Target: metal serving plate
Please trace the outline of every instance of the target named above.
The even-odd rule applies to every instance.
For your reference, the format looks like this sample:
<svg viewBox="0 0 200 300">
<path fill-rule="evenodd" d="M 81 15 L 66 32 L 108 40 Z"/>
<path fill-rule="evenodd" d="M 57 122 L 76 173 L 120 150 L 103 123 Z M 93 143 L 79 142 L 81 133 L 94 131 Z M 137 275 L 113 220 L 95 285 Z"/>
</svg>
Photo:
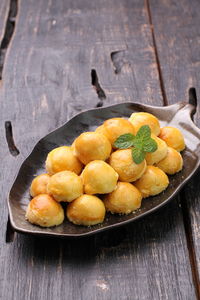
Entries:
<svg viewBox="0 0 200 300">
<path fill-rule="evenodd" d="M 114 227 L 118 227 L 141 218 L 163 206 L 171 200 L 194 174 L 200 164 L 200 129 L 195 126 L 191 118 L 196 110 L 195 104 L 182 102 L 164 107 L 158 107 L 133 103 L 123 103 L 107 107 L 92 109 L 81 113 L 75 116 L 64 125 L 47 135 L 38 142 L 31 153 L 22 164 L 9 194 L 8 201 L 9 212 L 11 225 L 15 231 L 23 233 L 64 237 L 78 237 L 91 235 Z M 107 214 L 103 224 L 88 227 L 72 225 L 66 218 L 63 224 L 57 227 L 49 228 L 43 228 L 31 224 L 25 220 L 25 210 L 30 200 L 29 189 L 33 177 L 44 172 L 44 162 L 49 151 L 56 147 L 63 145 L 70 145 L 79 134 L 85 131 L 92 131 L 107 119 L 115 117 L 121 117 L 128 118 L 134 112 L 139 112 L 140 110 L 154 114 L 159 119 L 162 126 L 167 125 L 174 126 L 180 129 L 184 135 L 187 147 L 183 152 L 184 167 L 182 171 L 170 177 L 170 184 L 166 191 L 156 196 L 143 199 L 141 208 L 137 211 L 128 215 L 117 215 Z"/>
</svg>

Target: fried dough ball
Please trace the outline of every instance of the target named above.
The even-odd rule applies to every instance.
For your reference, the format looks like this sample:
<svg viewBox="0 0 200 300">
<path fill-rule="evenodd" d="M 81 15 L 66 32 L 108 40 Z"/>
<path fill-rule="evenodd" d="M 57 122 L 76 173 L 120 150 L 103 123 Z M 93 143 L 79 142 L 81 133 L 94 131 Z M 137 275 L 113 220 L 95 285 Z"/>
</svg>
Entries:
<svg viewBox="0 0 200 300">
<path fill-rule="evenodd" d="M 33 198 L 34 197 L 40 194 L 47 194 L 47 185 L 50 179 L 50 176 L 47 174 L 42 174 L 34 178 L 31 184 L 30 190 L 30 194 Z"/>
<path fill-rule="evenodd" d="M 140 208 L 141 204 L 142 196 L 139 190 L 133 185 L 129 183 L 125 182 L 118 182 L 117 187 L 113 192 L 105 196 L 104 201 L 105 206 L 107 211 L 109 211 L 112 213 L 128 214 L 137 209 Z"/>
<path fill-rule="evenodd" d="M 54 199 L 59 202 L 63 201 L 64 202 L 70 202 L 72 201 L 83 194 L 83 184 L 81 179 L 78 175 L 73 172 L 69 171 L 63 171 L 55 174 L 51 177 L 47 186 L 48 193 L 53 196 Z"/>
<path fill-rule="evenodd" d="M 166 157 L 167 153 L 167 145 L 164 141 L 153 134 L 152 133 L 151 138 L 155 140 L 157 144 L 157 150 L 154 152 L 150 153 L 146 153 L 145 157 L 147 164 L 148 165 L 152 165 L 159 162 L 161 160 Z"/>
<path fill-rule="evenodd" d="M 137 164 L 133 161 L 132 156 L 131 149 L 124 149 L 122 150 L 118 150 L 112 153 L 109 160 L 109 163 L 112 167 L 119 175 L 119 180 L 122 181 L 127 182 L 131 182 L 135 181 L 141 177 L 145 171 L 146 167 L 146 160 L 139 164 Z"/>
<path fill-rule="evenodd" d="M 72 146 L 70 146 L 72 150 L 74 155 L 75 155 L 75 144 L 76 138 L 71 145 Z"/>
<path fill-rule="evenodd" d="M 157 167 L 158 167 L 166 173 L 170 175 L 172 175 L 182 170 L 183 165 L 183 161 L 182 157 L 180 153 L 174 149 L 170 147 L 168 147 L 168 149 L 167 156 L 162 160 L 158 163 L 157 162 Z"/>
<path fill-rule="evenodd" d="M 137 188 L 138 188 L 144 198 L 147 198 L 145 197 L 156 195 L 160 193 L 166 189 L 169 183 L 168 177 L 162 170 L 157 167 L 153 166 L 147 166 L 146 170 L 142 177 L 134 183 L 136 187 Z"/>
<path fill-rule="evenodd" d="M 170 147 L 171 147 L 180 152 L 181 151 L 185 149 L 185 145 L 184 138 L 180 130 L 177 128 L 169 126 L 168 126 L 161 128 L 161 131 L 159 137 L 166 142 L 166 144 Z"/>
<path fill-rule="evenodd" d="M 52 150 L 48 155 L 46 161 L 46 169 L 49 174 L 52 175 L 56 173 L 61 171 L 65 171 L 65 170 L 74 172 L 79 175 L 81 173 L 83 165 L 73 153 L 73 149 L 71 147 L 67 146 L 62 146 Z"/>
<path fill-rule="evenodd" d="M 63 222 L 64 218 L 64 212 L 62 206 L 58 203 L 50 196 L 46 194 L 40 194 L 31 200 L 27 208 L 26 213 L 26 218 L 30 223 L 38 225 L 42 227 L 50 227 L 59 225 Z"/>
<path fill-rule="evenodd" d="M 87 165 L 90 161 L 97 160 L 106 160 L 110 155 L 112 147 L 107 137 L 102 134 L 95 132 L 83 132 L 75 141 L 75 154 L 83 164 Z"/>
<path fill-rule="evenodd" d="M 69 220 L 73 223 L 77 225 L 83 225 L 88 226 L 97 224 L 102 223 L 105 217 L 105 207 L 103 203 L 98 197 L 84 194 L 72 202 L 67 206 L 67 216 Z"/>
<path fill-rule="evenodd" d="M 133 135 L 135 134 L 135 130 L 133 126 L 128 120 L 121 118 L 113 118 L 106 120 L 101 126 L 96 129 L 96 132 L 100 132 L 105 135 L 109 140 L 112 145 L 112 147 L 114 143 L 119 136 L 128 133 L 132 133 Z"/>
<path fill-rule="evenodd" d="M 103 161 L 99 160 L 95 160 L 86 165 L 81 175 L 81 177 L 83 181 L 84 186 L 84 190 L 86 194 L 104 194 L 112 192 L 116 187 L 118 178 L 118 174 L 115 171 L 110 165 Z"/>
<path fill-rule="evenodd" d="M 156 134 L 154 135 L 158 136 L 160 132 L 160 125 L 158 119 L 153 115 L 149 113 L 143 112 L 137 112 L 139 113 L 134 113 L 130 116 L 129 120 L 133 125 L 136 130 L 136 133 L 140 128 L 141 126 L 145 125 L 149 125 L 150 129 L 151 129 L 151 133 Z"/>
<path fill-rule="evenodd" d="M 101 125 L 100 126 L 96 128 L 95 132 L 100 133 L 106 136 L 106 131 L 104 125 L 103 124 Z"/>
</svg>

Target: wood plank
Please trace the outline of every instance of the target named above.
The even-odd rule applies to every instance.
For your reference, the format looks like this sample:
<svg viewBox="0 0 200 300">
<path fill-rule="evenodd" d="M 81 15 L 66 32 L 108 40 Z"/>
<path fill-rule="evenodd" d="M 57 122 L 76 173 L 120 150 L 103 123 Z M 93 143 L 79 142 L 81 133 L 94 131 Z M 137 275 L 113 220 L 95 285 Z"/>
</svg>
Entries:
<svg viewBox="0 0 200 300">
<path fill-rule="evenodd" d="M 3 99 L 1 91 L 2 84 L 1 77 L 3 63 L 6 49 L 4 48 L 5 44 L 5 34 L 7 26 L 6 27 L 9 14 L 10 6 L 10 1 L 4 0 L 0 1 L 0 92 L 1 98 L 0 96 L 1 112 L 1 122 L 3 118 L 2 106 L 3 100 Z M 5 152 L 7 152 L 7 148 L 5 139 L 4 138 L 5 133 L 3 123 L 1 127 L 0 125 L 0 144 L 5 146 L 0 147 L 0 156 L 2 160 L 2 166 L 5 162 Z M 0 184 L 2 188 L 4 183 L 3 179 L 3 173 L 1 173 L 0 176 Z M 0 221 L 0 227 L 2 224 L 2 218 Z M 5 202 L 3 205 L 5 206 Z"/>
<path fill-rule="evenodd" d="M 167 98 L 169 103 L 174 103 L 179 101 L 188 100 L 188 89 L 193 85 L 197 91 L 197 97 L 200 98 L 200 82 L 199 78 L 200 66 L 199 51 L 200 37 L 199 18 L 200 2 L 195 0 L 191 1 L 184 0 L 179 2 L 171 0 L 161 1 L 158 2 L 153 0 L 150 3 L 153 24 L 156 37 L 156 41 L 165 87 Z M 190 181 L 182 193 L 189 215 L 188 226 L 191 226 L 192 242 L 194 245 L 196 264 L 200 275 L 200 194 L 199 179 L 200 173 L 198 172 L 192 181 Z M 200 106 L 198 102 L 197 112 L 195 116 L 195 121 L 198 126 L 200 126 Z M 199 283 L 199 296 L 200 298 L 200 282 Z M 197 279 L 199 281 L 199 275 L 197 274 L 196 273 Z"/>
<path fill-rule="evenodd" d="M 1 92 L 3 120 L 12 120 L 15 143 L 21 152 L 17 158 L 10 157 L 5 144 L 1 155 L 4 168 L 1 175 L 2 199 L 4 199 L 7 191 L 5 184 L 10 184 L 20 163 L 32 148 L 35 142 L 49 131 L 60 125 L 80 110 L 96 106 L 99 100 L 95 91 L 91 84 L 91 69 L 95 69 L 98 75 L 100 84 L 106 94 L 105 105 L 130 100 L 162 105 L 162 99 L 150 28 L 144 4 L 140 1 L 105 0 L 101 1 L 49 1 L 39 0 L 36 6 L 34 0 L 21 0 L 19 4 L 16 30 L 7 56 L 3 74 L 4 85 Z M 85 239 L 74 241 L 38 238 L 17 235 L 13 244 L 4 244 L 0 249 L 1 281 L 0 298 L 5 299 L 121 299 L 195 299 L 195 291 L 193 285 L 181 211 L 178 201 L 175 201 L 157 213 L 124 228 Z M 0 223 L 2 230 L 6 228 L 6 204 L 1 202 Z M 0 234 L 0 241 L 3 242 L 3 230 Z"/>
<path fill-rule="evenodd" d="M 2 68 L 4 61 L 5 52 L 4 45 L 5 40 L 4 38 L 6 27 L 7 18 L 9 13 L 9 2 L 5 0 L 3 0 L 0 4 L 0 79 L 1 81 Z"/>
<path fill-rule="evenodd" d="M 0 45 L 3 38 L 5 30 L 5 27 L 8 15 L 9 9 L 9 1 L 5 0 L 2 0 L 0 4 Z"/>
</svg>

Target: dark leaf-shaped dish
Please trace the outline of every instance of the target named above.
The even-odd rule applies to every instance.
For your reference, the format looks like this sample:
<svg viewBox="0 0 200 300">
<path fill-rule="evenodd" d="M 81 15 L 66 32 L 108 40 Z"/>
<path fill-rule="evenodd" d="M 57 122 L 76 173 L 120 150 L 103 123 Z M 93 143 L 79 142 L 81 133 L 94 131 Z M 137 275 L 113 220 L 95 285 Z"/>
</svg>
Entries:
<svg viewBox="0 0 200 300">
<path fill-rule="evenodd" d="M 175 195 L 192 176 L 200 165 L 200 130 L 194 124 L 191 117 L 195 112 L 196 108 L 193 104 L 181 102 L 170 106 L 162 107 L 156 107 L 134 103 L 123 103 L 103 108 L 92 109 L 81 113 L 74 117 L 64 125 L 49 134 L 39 141 L 29 156 L 23 163 L 19 171 L 15 181 L 11 189 L 8 200 L 9 211 L 11 224 L 14 230 L 20 232 L 41 235 L 48 235 L 64 237 L 77 237 L 90 235 L 111 228 L 120 226 L 126 224 L 142 217 L 156 210 L 171 200 Z M 170 176 L 170 184 L 166 191 L 154 197 L 143 199 L 141 209 L 129 215 L 114 215 L 108 214 L 103 224 L 89 227 L 77 226 L 65 220 L 63 224 L 57 227 L 49 228 L 42 228 L 32 225 L 25 220 L 25 210 L 30 200 L 29 189 L 33 176 L 44 172 L 44 163 L 47 155 L 52 149 L 61 145 L 71 144 L 75 138 L 81 133 L 85 131 L 92 131 L 105 120 L 114 117 L 121 117 L 128 118 L 134 112 L 140 111 L 145 111 L 153 114 L 159 119 L 162 126 L 169 124 L 176 127 L 180 128 L 184 135 L 187 146 L 183 153 L 184 167 L 182 171 L 173 176 Z"/>
</svg>

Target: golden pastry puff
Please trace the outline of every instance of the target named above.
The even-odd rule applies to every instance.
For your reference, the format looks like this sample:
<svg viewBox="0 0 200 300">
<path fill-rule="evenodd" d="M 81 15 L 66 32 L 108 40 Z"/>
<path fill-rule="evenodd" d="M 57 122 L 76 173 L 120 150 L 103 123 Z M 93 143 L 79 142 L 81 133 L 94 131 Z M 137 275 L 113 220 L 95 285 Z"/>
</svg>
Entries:
<svg viewBox="0 0 200 300">
<path fill-rule="evenodd" d="M 81 177 L 83 181 L 84 186 L 84 190 L 86 194 L 104 194 L 112 192 L 116 187 L 118 178 L 118 174 L 115 171 L 110 165 L 103 161 L 97 160 L 90 162 L 84 169 L 81 175 Z"/>
<path fill-rule="evenodd" d="M 185 149 L 185 145 L 184 138 L 180 130 L 177 128 L 169 126 L 168 126 L 161 128 L 161 131 L 159 137 L 166 142 L 166 144 L 170 147 L 171 147 L 180 152 L 181 151 Z"/>
<path fill-rule="evenodd" d="M 103 123 L 101 126 L 100 124 L 100 126 L 96 128 L 95 132 L 100 133 L 106 136 L 106 131 Z"/>
<path fill-rule="evenodd" d="M 47 185 L 50 179 L 50 176 L 47 174 L 42 174 L 34 178 L 31 184 L 30 190 L 30 194 L 33 198 L 34 197 L 40 194 L 47 194 Z"/>
<path fill-rule="evenodd" d="M 105 160 L 110 156 L 111 150 L 111 145 L 107 137 L 102 134 L 95 132 L 84 132 L 77 138 L 76 139 L 74 143 L 75 149 L 75 154 L 78 158 L 83 164 L 87 164 L 91 161 L 96 160 Z"/>
<path fill-rule="evenodd" d="M 117 187 L 114 191 L 109 194 L 105 196 L 104 201 L 105 206 L 107 211 L 110 211 L 111 213 L 128 214 L 137 209 L 141 207 L 142 196 L 140 192 L 133 184 L 126 182 L 118 182 Z"/>
<path fill-rule="evenodd" d="M 131 182 L 135 181 L 141 177 L 145 171 L 146 167 L 146 161 L 144 160 L 139 164 L 137 164 L 133 161 L 131 149 L 124 149 L 122 150 L 118 150 L 112 153 L 109 160 L 109 163 L 112 167 L 119 175 L 119 180 L 122 181 L 127 182 Z"/>
<path fill-rule="evenodd" d="M 170 175 L 172 175 L 182 170 L 183 165 L 183 161 L 182 157 L 180 153 L 174 149 L 170 147 L 168 147 L 168 149 L 167 156 L 162 160 L 158 163 L 157 162 L 157 167 L 158 167 L 166 173 Z"/>
<path fill-rule="evenodd" d="M 166 157 L 167 153 L 167 149 L 168 149 L 167 145 L 164 141 L 153 134 L 152 133 L 151 138 L 155 140 L 157 144 L 157 150 L 154 152 L 150 153 L 146 153 L 145 157 L 147 164 L 148 165 L 152 165 L 159 162 L 161 160 Z"/>
<path fill-rule="evenodd" d="M 50 179 L 50 180 L 47 186 L 48 193 L 53 196 L 54 199 L 59 202 L 63 201 L 64 202 L 70 202 L 72 201 L 83 194 L 83 184 L 81 179 L 78 175 L 73 172 L 69 171 L 63 171 L 53 175 Z"/>
<path fill-rule="evenodd" d="M 168 177 L 162 170 L 157 167 L 153 166 L 147 166 L 146 170 L 142 177 L 134 183 L 137 189 L 138 188 L 142 194 L 142 195 L 145 199 L 146 197 L 156 195 L 160 193 L 166 189 L 169 183 Z"/>
<path fill-rule="evenodd" d="M 71 145 L 72 146 L 70 146 L 74 154 L 75 154 L 75 144 L 76 138 Z"/>
<path fill-rule="evenodd" d="M 61 171 L 65 171 L 65 170 L 74 172 L 79 175 L 81 173 L 83 165 L 73 153 L 73 149 L 71 147 L 67 146 L 62 146 L 52 150 L 48 155 L 46 161 L 46 169 L 49 174 L 52 175 L 56 173 Z"/>
<path fill-rule="evenodd" d="M 149 125 L 150 129 L 151 129 L 151 133 L 156 134 L 154 135 L 158 136 L 160 132 L 160 125 L 158 119 L 153 115 L 149 113 L 143 112 L 137 112 L 139 113 L 134 113 L 130 116 L 129 120 L 133 125 L 136 130 L 136 133 L 140 128 L 141 126 L 145 125 Z"/>
<path fill-rule="evenodd" d="M 105 217 L 105 207 L 103 203 L 98 197 L 84 194 L 72 202 L 67 206 L 67 218 L 73 223 L 77 225 L 83 225 L 87 226 L 102 223 Z"/>
<path fill-rule="evenodd" d="M 106 120 L 103 124 L 96 129 L 96 132 L 100 132 L 105 135 L 108 138 L 112 145 L 112 147 L 114 143 L 119 136 L 128 133 L 132 133 L 133 135 L 135 134 L 135 130 L 133 126 L 128 120 L 121 118 L 113 118 Z"/>
<path fill-rule="evenodd" d="M 42 227 L 50 227 L 59 225 L 63 222 L 64 218 L 64 212 L 62 206 L 58 203 L 50 196 L 46 194 L 40 194 L 32 199 L 29 204 L 26 211 L 26 218 L 30 223 L 38 225 Z"/>
</svg>

